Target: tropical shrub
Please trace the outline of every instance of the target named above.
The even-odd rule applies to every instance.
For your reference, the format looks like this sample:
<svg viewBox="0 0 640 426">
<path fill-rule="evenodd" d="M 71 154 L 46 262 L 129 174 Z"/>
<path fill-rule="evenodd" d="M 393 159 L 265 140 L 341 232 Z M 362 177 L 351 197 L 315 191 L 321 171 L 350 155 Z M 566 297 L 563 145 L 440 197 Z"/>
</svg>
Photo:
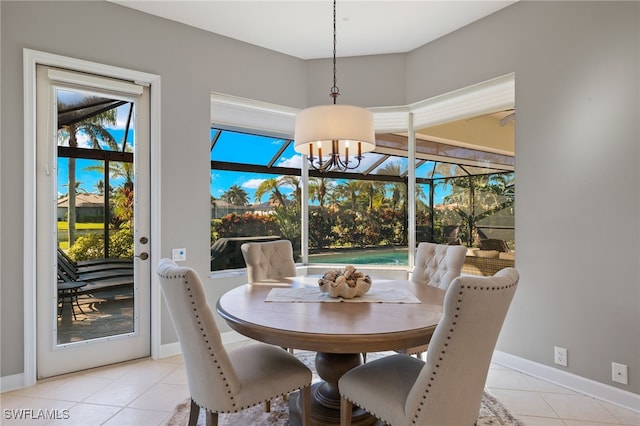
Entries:
<svg viewBox="0 0 640 426">
<path fill-rule="evenodd" d="M 262 215 L 251 213 L 243 213 L 241 216 L 235 213 L 231 213 L 221 218 L 219 222 L 211 223 L 214 228 L 213 232 L 218 235 L 218 238 L 228 237 L 249 236 L 259 236 L 280 235 L 280 228 L 274 215 Z"/>
</svg>

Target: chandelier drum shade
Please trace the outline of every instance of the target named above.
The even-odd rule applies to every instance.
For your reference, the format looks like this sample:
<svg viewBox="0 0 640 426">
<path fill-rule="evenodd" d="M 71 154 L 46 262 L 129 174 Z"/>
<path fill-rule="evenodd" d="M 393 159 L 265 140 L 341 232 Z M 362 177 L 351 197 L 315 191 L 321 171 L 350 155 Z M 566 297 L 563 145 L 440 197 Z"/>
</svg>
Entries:
<svg viewBox="0 0 640 426">
<path fill-rule="evenodd" d="M 336 154 L 348 161 L 349 155 L 356 159 L 363 153 L 369 152 L 375 149 L 375 134 L 373 122 L 373 114 L 364 108 L 348 105 L 322 105 L 308 108 L 300 112 L 296 117 L 294 146 L 296 151 L 308 155 L 310 162 L 322 156 Z"/>
<path fill-rule="evenodd" d="M 337 86 L 336 69 L 336 0 L 333 4 L 333 84 L 330 95 L 333 99 L 333 104 L 307 108 L 297 114 L 295 124 L 294 149 L 299 153 L 306 155 L 312 168 L 321 172 L 332 170 L 344 171 L 357 168 L 363 158 L 362 154 L 374 150 L 376 145 L 373 113 L 364 108 L 350 105 L 336 105 L 336 99 L 340 94 Z M 327 160 L 323 159 L 328 156 Z"/>
</svg>

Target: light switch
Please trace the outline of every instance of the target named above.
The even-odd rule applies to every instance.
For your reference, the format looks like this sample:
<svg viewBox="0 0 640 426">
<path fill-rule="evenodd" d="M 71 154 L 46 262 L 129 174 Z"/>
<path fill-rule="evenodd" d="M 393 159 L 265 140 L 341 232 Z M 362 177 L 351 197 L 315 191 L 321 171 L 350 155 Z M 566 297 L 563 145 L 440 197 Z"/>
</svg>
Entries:
<svg viewBox="0 0 640 426">
<path fill-rule="evenodd" d="M 172 249 L 172 260 L 175 261 L 186 261 L 186 248 L 176 248 Z"/>
</svg>

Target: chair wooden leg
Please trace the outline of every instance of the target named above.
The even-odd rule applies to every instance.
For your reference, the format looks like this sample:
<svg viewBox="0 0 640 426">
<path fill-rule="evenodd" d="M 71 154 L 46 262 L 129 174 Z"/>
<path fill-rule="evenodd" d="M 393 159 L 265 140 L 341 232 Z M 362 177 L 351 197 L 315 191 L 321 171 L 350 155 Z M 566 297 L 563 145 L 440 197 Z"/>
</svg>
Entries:
<svg viewBox="0 0 640 426">
<path fill-rule="evenodd" d="M 312 426 L 311 409 L 311 386 L 307 386 L 299 390 L 301 394 L 302 400 L 302 426 Z"/>
<path fill-rule="evenodd" d="M 271 412 L 271 401 L 269 400 L 267 400 L 263 402 L 264 410 L 267 413 Z"/>
<path fill-rule="evenodd" d="M 343 397 L 341 397 L 340 412 L 340 426 L 350 426 L 352 419 L 352 402 Z"/>
<path fill-rule="evenodd" d="M 197 424 L 198 419 L 200 410 L 200 406 L 193 401 L 191 398 L 190 411 L 188 425 L 191 426 L 196 426 Z"/>
<path fill-rule="evenodd" d="M 217 426 L 218 424 L 218 413 L 214 413 L 208 410 L 206 412 L 206 418 L 205 425 L 208 426 Z"/>
</svg>

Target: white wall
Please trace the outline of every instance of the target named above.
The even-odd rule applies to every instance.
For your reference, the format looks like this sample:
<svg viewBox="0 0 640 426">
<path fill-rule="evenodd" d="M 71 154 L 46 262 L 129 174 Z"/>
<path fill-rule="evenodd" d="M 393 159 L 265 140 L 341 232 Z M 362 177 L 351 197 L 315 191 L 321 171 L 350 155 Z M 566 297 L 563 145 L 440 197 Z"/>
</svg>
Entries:
<svg viewBox="0 0 640 426">
<path fill-rule="evenodd" d="M 516 164 L 517 186 L 516 234 L 521 283 L 499 343 L 499 350 L 537 362 L 551 365 L 554 344 L 569 349 L 569 372 L 609 385 L 611 360 L 629 365 L 630 386 L 617 386 L 640 395 L 640 265 L 638 123 L 640 90 L 638 79 L 640 10 L 637 2 L 520 2 L 408 54 L 341 60 L 340 86 L 344 102 L 370 106 L 407 104 L 512 72 L 516 73 Z M 22 173 L 22 48 L 29 48 L 162 75 L 162 188 L 162 256 L 169 256 L 171 247 L 187 247 L 190 265 L 205 277 L 208 272 L 209 92 L 218 92 L 294 107 L 327 102 L 326 94 L 332 82 L 317 78 L 331 71 L 327 61 L 306 62 L 104 2 L 2 2 L 1 147 L 1 250 L 0 376 L 22 373 Z M 167 315 L 162 316 L 163 345 L 176 341 Z M 232 285 L 209 282 L 212 299 Z M 100 46 L 90 34 L 100 34 Z"/>
<path fill-rule="evenodd" d="M 569 367 L 563 370 L 611 385 L 611 361 L 629 365 L 630 385 L 615 387 L 640 393 L 640 308 L 638 174 L 639 144 L 639 11 L 637 2 L 520 2 L 481 21 L 414 51 L 408 57 L 407 97 L 418 100 L 498 75 L 515 72 L 516 90 L 516 221 L 517 267 L 521 274 L 521 282 L 498 345 L 498 349 L 538 363 L 553 365 L 553 346 L 568 348 Z"/>
</svg>

